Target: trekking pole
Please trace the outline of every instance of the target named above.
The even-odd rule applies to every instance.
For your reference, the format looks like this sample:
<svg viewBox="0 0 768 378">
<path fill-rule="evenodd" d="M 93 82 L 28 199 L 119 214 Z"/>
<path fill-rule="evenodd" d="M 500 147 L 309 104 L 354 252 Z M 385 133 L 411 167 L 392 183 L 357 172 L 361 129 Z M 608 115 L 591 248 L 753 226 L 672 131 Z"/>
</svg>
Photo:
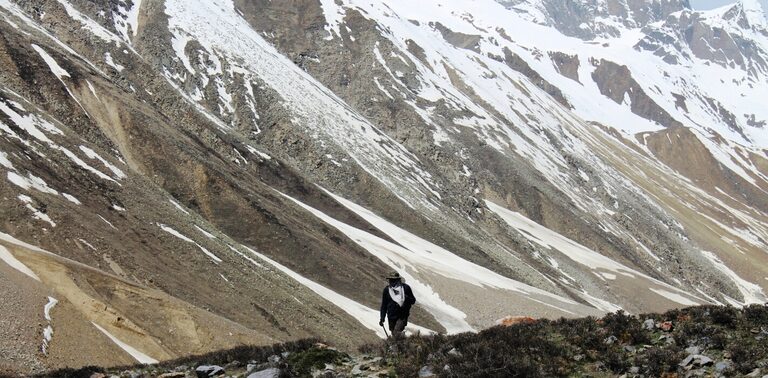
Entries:
<svg viewBox="0 0 768 378">
<path fill-rule="evenodd" d="M 383 324 L 382 325 L 382 330 L 383 328 L 385 334 L 386 336 L 388 340 L 390 336 L 389 335 L 387 332 L 387 331 Z"/>
</svg>

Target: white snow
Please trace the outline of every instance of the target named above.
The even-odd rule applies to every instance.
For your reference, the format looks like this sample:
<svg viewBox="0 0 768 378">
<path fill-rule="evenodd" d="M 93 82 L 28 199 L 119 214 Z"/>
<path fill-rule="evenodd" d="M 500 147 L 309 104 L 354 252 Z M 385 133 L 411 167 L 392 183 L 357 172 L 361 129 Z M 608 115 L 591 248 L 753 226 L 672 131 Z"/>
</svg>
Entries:
<svg viewBox="0 0 768 378">
<path fill-rule="evenodd" d="M 63 135 L 63 132 L 44 119 L 33 114 L 30 114 L 23 116 L 11 108 L 4 102 L 0 101 L 0 110 L 4 113 L 21 129 L 37 140 L 45 143 L 49 145 L 56 145 L 46 135 L 46 133 L 56 135 Z"/>
<path fill-rule="evenodd" d="M 121 41 L 121 39 L 92 19 L 79 12 L 72 4 L 65 0 L 57 0 L 65 9 L 67 13 L 73 20 L 77 21 L 82 25 L 82 29 L 85 29 L 95 36 L 107 42 L 113 42 L 117 44 Z"/>
<path fill-rule="evenodd" d="M 51 194 L 58 195 L 57 191 L 49 187 L 45 181 L 40 178 L 29 173 L 27 177 L 24 177 L 13 171 L 9 171 L 7 174 L 7 179 L 12 183 L 26 190 L 33 189 L 45 193 Z"/>
<path fill-rule="evenodd" d="M 48 348 L 53 336 L 53 329 L 51 325 L 50 324 L 44 328 L 43 333 L 43 340 L 41 349 L 43 354 L 46 355 L 48 354 Z"/>
<path fill-rule="evenodd" d="M 95 247 L 85 240 L 81 238 L 77 239 L 94 251 L 98 251 L 97 250 Z"/>
<path fill-rule="evenodd" d="M 279 263 L 260 253 L 248 248 L 251 253 L 260 259 L 268 263 L 330 302 L 346 312 L 353 317 L 358 320 L 361 324 L 375 332 L 380 338 L 386 338 L 382 328 L 378 325 L 379 311 L 372 309 L 342 295 L 330 289 L 304 277 Z M 410 333 L 419 332 L 422 334 L 433 334 L 434 331 L 413 324 L 409 324 L 406 329 Z"/>
<path fill-rule="evenodd" d="M 35 44 L 31 44 L 32 48 L 40 55 L 48 66 L 52 73 L 60 80 L 64 77 L 71 77 L 71 75 L 64 69 L 43 49 Z"/>
<path fill-rule="evenodd" d="M 596 269 L 607 270 L 619 274 L 631 276 L 635 276 L 635 272 L 631 269 L 583 246 L 567 238 L 532 221 L 519 213 L 508 210 L 489 201 L 485 201 L 487 207 L 515 229 L 520 230 L 522 234 L 535 243 L 547 248 L 556 250 L 564 254 L 573 260 L 592 269 Z"/>
<path fill-rule="evenodd" d="M 3 260 L 6 264 L 20 272 L 38 281 L 41 281 L 39 277 L 29 268 L 24 264 L 13 256 L 9 250 L 2 245 L 0 245 L 0 260 Z M 9 240 L 7 239 L 15 240 L 15 239 L 6 234 L 0 233 L 4 240 Z"/>
<path fill-rule="evenodd" d="M 121 170 L 102 157 L 92 149 L 88 147 L 82 145 L 78 148 L 90 159 L 95 159 L 99 161 L 107 168 L 108 168 L 117 179 L 122 179 L 126 177 L 126 174 Z"/>
<path fill-rule="evenodd" d="M 700 305 L 700 303 L 691 300 L 677 293 L 674 293 L 663 289 L 657 288 L 650 288 L 650 290 L 661 296 L 666 298 L 674 302 L 681 304 L 685 306 L 693 306 Z"/>
<path fill-rule="evenodd" d="M 86 82 L 91 93 L 98 99 L 100 99 L 97 93 L 96 92 L 95 88 L 91 82 L 87 80 L 86 81 Z"/>
<path fill-rule="evenodd" d="M 428 209 L 435 208 L 428 200 L 437 190 L 437 186 L 415 156 L 400 144 L 379 130 L 332 92 L 294 64 L 263 39 L 235 10 L 232 2 L 224 0 L 205 1 L 199 0 L 170 0 L 165 3 L 175 51 L 189 73 L 196 73 L 188 63 L 184 48 L 190 39 L 196 40 L 209 55 L 216 55 L 238 64 L 242 69 L 246 86 L 252 82 L 265 81 L 267 85 L 277 91 L 282 101 L 295 115 L 295 123 L 311 135 L 316 135 L 325 142 L 338 145 L 350 154 L 357 164 L 401 197 Z M 170 71 L 167 77 L 181 91 L 188 96 L 196 90 L 182 90 L 183 76 L 175 77 Z"/>
<path fill-rule="evenodd" d="M 131 42 L 131 38 L 136 36 L 139 28 L 139 23 L 138 18 L 142 0 L 130 0 L 132 4 L 131 8 L 119 7 L 121 22 L 115 22 L 115 27 L 120 33 L 124 40 L 129 43 Z M 130 25 L 131 31 L 130 36 L 127 29 Z M 127 5 L 125 0 L 121 0 L 121 3 Z M 122 19 L 122 18 L 124 18 L 124 23 Z"/>
<path fill-rule="evenodd" d="M 122 341 L 114 336 L 105 329 L 101 327 L 96 323 L 92 322 L 93 325 L 106 336 L 114 343 L 130 355 L 138 362 L 142 364 L 154 364 L 158 363 L 158 361 L 144 353 Z"/>
<path fill-rule="evenodd" d="M 33 214 L 33 218 L 38 219 L 49 223 L 52 227 L 56 227 L 56 223 L 52 221 L 52 220 L 47 214 L 43 213 L 33 206 L 34 201 L 31 197 L 21 194 L 17 198 L 24 203 L 26 208 L 30 210 Z"/>
<path fill-rule="evenodd" d="M 527 218 L 521 214 L 507 209 L 487 200 L 485 202 L 488 208 L 513 228 L 518 230 L 530 241 L 550 250 L 556 251 L 566 256 L 570 259 L 592 270 L 599 278 L 611 280 L 630 278 L 648 281 L 648 289 L 657 294 L 663 293 L 666 298 L 674 297 L 676 302 L 680 303 L 684 300 L 691 303 L 701 299 L 692 294 L 665 283 L 615 261 L 574 241 Z"/>
<path fill-rule="evenodd" d="M 564 313 L 571 313 L 565 307 L 576 303 L 568 299 L 502 276 L 485 268 L 463 259 L 448 251 L 400 228 L 366 209 L 332 193 L 328 192 L 337 201 L 398 242 L 394 244 L 388 241 L 339 221 L 314 208 L 288 196 L 287 197 L 320 219 L 339 230 L 390 267 L 399 271 L 413 289 L 421 304 L 450 333 L 471 331 L 475 328 L 467 322 L 465 313 L 442 299 L 435 289 L 423 281 L 431 275 L 438 275 L 460 283 L 509 291 L 526 299 L 558 310 Z"/>
<path fill-rule="evenodd" d="M 184 235 L 172 228 L 166 225 L 159 223 L 156 224 L 164 231 L 178 238 L 187 242 L 195 245 L 206 255 L 213 260 L 217 264 L 223 261 L 217 256 L 190 238 Z"/>
<path fill-rule="evenodd" d="M 758 304 L 767 302 L 768 298 L 760 286 L 742 278 L 727 266 L 714 253 L 707 251 L 701 251 L 702 255 L 714 265 L 714 267 L 730 278 L 736 285 L 743 297 L 743 304 Z"/>
<path fill-rule="evenodd" d="M 104 60 L 107 65 L 115 69 L 116 71 L 121 72 L 124 70 L 124 66 L 121 65 L 115 62 L 112 57 L 110 52 L 106 52 L 104 55 Z"/>
<path fill-rule="evenodd" d="M 50 313 L 53 308 L 58 302 L 58 300 L 54 298 L 49 296 L 48 301 L 44 307 L 44 313 L 45 319 L 49 321 L 49 322 L 53 320 L 52 319 L 50 315 Z"/>
<path fill-rule="evenodd" d="M 251 153 L 256 155 L 260 157 L 264 160 L 271 160 L 271 156 L 265 153 L 258 150 L 251 146 L 246 146 L 246 147 Z"/>
<path fill-rule="evenodd" d="M 110 222 L 102 216 L 101 215 L 97 215 L 100 219 L 113 229 L 116 230 L 118 230 L 118 228 L 116 227 Z"/>
<path fill-rule="evenodd" d="M 204 235 L 210 239 L 216 239 L 216 236 L 206 231 L 200 227 L 196 225 L 193 226 Z"/>
<path fill-rule="evenodd" d="M 76 204 L 77 205 L 81 205 L 81 202 L 75 197 L 67 193 L 61 193 L 63 197 L 72 203 Z"/>
<path fill-rule="evenodd" d="M 14 166 L 8 158 L 8 156 L 5 152 L 1 151 L 0 152 L 0 165 L 10 170 L 15 170 Z"/>
<path fill-rule="evenodd" d="M 190 215 L 190 213 L 180 204 L 174 200 L 173 199 L 169 199 L 169 202 L 180 211 L 184 213 L 186 215 Z"/>
<path fill-rule="evenodd" d="M 87 171 L 92 173 L 98 177 L 105 180 L 109 181 L 121 186 L 116 180 L 95 168 L 91 166 L 71 151 L 63 147 L 60 147 L 60 150 L 76 164 Z"/>
</svg>

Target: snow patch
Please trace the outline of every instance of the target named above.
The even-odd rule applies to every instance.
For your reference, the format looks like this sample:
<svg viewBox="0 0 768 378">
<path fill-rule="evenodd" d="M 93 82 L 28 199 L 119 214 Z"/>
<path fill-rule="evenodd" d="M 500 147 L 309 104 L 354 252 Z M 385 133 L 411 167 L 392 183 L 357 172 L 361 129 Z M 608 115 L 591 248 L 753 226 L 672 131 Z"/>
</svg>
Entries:
<svg viewBox="0 0 768 378">
<path fill-rule="evenodd" d="M 701 304 L 696 302 L 695 302 L 677 293 L 674 293 L 663 289 L 657 288 L 649 288 L 649 290 L 653 292 L 674 302 L 681 304 L 685 306 L 696 306 Z"/>
<path fill-rule="evenodd" d="M 27 177 L 24 177 L 13 171 L 9 171 L 7 174 L 7 179 L 13 184 L 22 188 L 26 190 L 33 189 L 45 193 L 51 194 L 58 195 L 57 191 L 49 187 L 45 181 L 29 172 Z"/>
<path fill-rule="evenodd" d="M 13 165 L 8 158 L 8 156 L 5 152 L 1 151 L 0 152 L 0 165 L 10 170 L 15 170 L 14 166 Z"/>
<path fill-rule="evenodd" d="M 109 52 L 104 53 L 104 60 L 107 65 L 115 69 L 116 71 L 121 72 L 124 70 L 124 66 L 121 65 L 115 62 Z"/>
<path fill-rule="evenodd" d="M 138 362 L 142 364 L 154 364 L 158 363 L 158 360 L 154 359 L 135 348 L 122 341 L 111 334 L 105 329 L 101 327 L 96 323 L 92 322 L 93 325 L 106 336 L 114 343 L 134 358 Z"/>
<path fill-rule="evenodd" d="M 204 254 L 213 260 L 217 264 L 223 261 L 217 256 L 190 238 L 184 235 L 172 228 L 168 226 L 163 224 L 157 223 L 158 226 L 164 231 L 176 237 L 189 243 L 193 244 L 199 248 Z"/>
<path fill-rule="evenodd" d="M 736 285 L 742 295 L 744 300 L 744 304 L 756 304 L 765 303 L 768 299 L 760 286 L 746 280 L 737 275 L 734 271 L 727 267 L 714 253 L 707 251 L 701 251 L 702 255 L 714 265 L 714 267 L 730 278 Z"/>
<path fill-rule="evenodd" d="M 51 72 L 60 80 L 64 77 L 71 77 L 71 75 L 57 63 L 55 59 L 50 56 L 47 52 L 36 44 L 31 44 L 32 48 L 40 55 L 48 66 Z"/>
<path fill-rule="evenodd" d="M 0 245 L 0 260 L 4 261 L 9 266 L 37 281 L 42 281 L 33 271 L 20 261 L 13 256 L 9 250 L 4 247 L 5 246 Z M 8 240 L 9 235 L 0 233 L 1 235 L 6 236 L 2 239 Z M 14 238 L 10 237 L 11 240 L 15 240 Z"/>
<path fill-rule="evenodd" d="M 386 338 L 382 328 L 378 325 L 379 311 L 372 309 L 342 295 L 326 287 L 306 278 L 264 255 L 246 247 L 253 255 L 266 262 L 338 307 L 356 319 L 365 327 L 373 331 L 381 338 Z M 407 329 L 408 333 L 420 332 L 422 334 L 434 334 L 435 332 L 426 328 L 411 324 L 408 324 Z"/>
<path fill-rule="evenodd" d="M 55 227 L 56 223 L 52 221 L 52 220 L 47 214 L 43 213 L 35 207 L 33 205 L 34 201 L 31 197 L 21 194 L 17 198 L 25 204 L 26 208 L 30 210 L 33 214 L 33 218 L 44 221 L 48 223 L 53 227 Z"/>
</svg>

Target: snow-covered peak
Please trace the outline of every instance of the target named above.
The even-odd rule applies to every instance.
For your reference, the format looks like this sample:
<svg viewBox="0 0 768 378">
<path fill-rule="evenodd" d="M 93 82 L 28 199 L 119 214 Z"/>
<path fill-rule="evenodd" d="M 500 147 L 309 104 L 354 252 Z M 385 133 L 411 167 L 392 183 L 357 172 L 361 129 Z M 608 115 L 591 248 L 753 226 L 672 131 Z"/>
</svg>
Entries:
<svg viewBox="0 0 768 378">
<path fill-rule="evenodd" d="M 746 18 L 751 26 L 761 26 L 765 27 L 768 23 L 765 11 L 759 0 L 740 0 L 739 3 L 743 11 Z"/>
</svg>

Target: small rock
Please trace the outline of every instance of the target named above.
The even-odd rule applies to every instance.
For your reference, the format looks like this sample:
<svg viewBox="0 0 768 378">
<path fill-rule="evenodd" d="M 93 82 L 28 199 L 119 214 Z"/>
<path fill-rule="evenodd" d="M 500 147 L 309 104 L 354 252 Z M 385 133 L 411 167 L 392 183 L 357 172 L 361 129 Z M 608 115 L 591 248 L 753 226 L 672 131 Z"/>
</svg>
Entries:
<svg viewBox="0 0 768 378">
<path fill-rule="evenodd" d="M 435 374 L 434 374 L 429 366 L 424 366 L 419 370 L 418 375 L 418 377 L 424 378 L 427 377 L 435 377 Z"/>
<path fill-rule="evenodd" d="M 280 375 L 280 369 L 276 368 L 271 368 L 263 370 L 256 372 L 255 372 L 247 376 L 247 378 L 278 378 Z"/>
<path fill-rule="evenodd" d="M 462 355 L 461 354 L 456 348 L 453 348 L 447 352 L 448 355 L 457 356 L 457 357 Z"/>
<path fill-rule="evenodd" d="M 715 364 L 715 370 L 718 372 L 722 372 L 730 368 L 731 368 L 732 364 L 730 361 L 720 361 Z"/>
<path fill-rule="evenodd" d="M 636 366 L 631 366 L 628 372 L 631 374 L 638 374 L 640 372 L 640 368 Z"/>
<path fill-rule="evenodd" d="M 685 349 L 685 351 L 686 353 L 694 355 L 697 355 L 701 353 L 700 348 L 696 346 L 692 346 Z"/>
<path fill-rule="evenodd" d="M 178 372 L 184 372 L 190 369 L 189 368 L 189 367 L 185 365 L 180 365 L 180 366 L 175 367 L 173 371 Z"/>
<path fill-rule="evenodd" d="M 757 368 L 745 376 L 750 377 L 759 377 L 761 376 L 761 372 L 760 368 Z"/>
<path fill-rule="evenodd" d="M 645 330 L 652 331 L 655 327 L 655 323 L 653 319 L 646 319 L 643 323 L 643 327 Z"/>
<path fill-rule="evenodd" d="M 700 366 L 707 366 L 713 364 L 714 362 L 712 359 L 706 356 L 702 355 L 698 355 L 694 363 Z"/>
<path fill-rule="evenodd" d="M 246 373 L 250 373 L 251 372 L 257 368 L 258 368 L 259 364 L 251 362 L 250 361 L 247 365 L 246 369 Z"/>
<path fill-rule="evenodd" d="M 158 376 L 158 378 L 181 378 L 186 376 L 186 373 L 184 372 L 168 372 L 170 373 L 165 373 Z"/>
<path fill-rule="evenodd" d="M 277 355 L 272 355 L 267 358 L 267 361 L 272 364 L 276 364 L 275 365 L 279 363 L 281 359 L 281 357 Z"/>
<path fill-rule="evenodd" d="M 663 331 L 667 332 L 671 332 L 672 331 L 674 327 L 672 321 L 665 321 L 660 324 L 659 328 Z"/>
<path fill-rule="evenodd" d="M 290 352 L 286 352 L 288 351 L 281 353 L 282 358 L 286 358 L 292 353 Z"/>
<path fill-rule="evenodd" d="M 685 367 L 691 364 L 693 361 L 695 357 L 695 355 L 688 355 L 685 359 L 678 364 L 679 366 L 684 367 Z"/>
<path fill-rule="evenodd" d="M 90 375 L 90 378 L 106 378 L 106 375 L 102 373 L 98 373 L 98 372 Z"/>
<path fill-rule="evenodd" d="M 198 378 L 203 378 L 212 377 L 224 374 L 225 370 L 221 366 L 213 365 L 202 365 L 195 368 L 195 372 Z"/>
<path fill-rule="evenodd" d="M 609 345 L 613 344 L 614 343 L 618 340 L 615 336 L 611 335 L 603 340 L 603 343 Z"/>
<path fill-rule="evenodd" d="M 631 353 L 635 353 L 636 352 L 636 348 L 634 346 L 630 345 L 625 345 L 623 349 L 627 352 Z"/>
</svg>

